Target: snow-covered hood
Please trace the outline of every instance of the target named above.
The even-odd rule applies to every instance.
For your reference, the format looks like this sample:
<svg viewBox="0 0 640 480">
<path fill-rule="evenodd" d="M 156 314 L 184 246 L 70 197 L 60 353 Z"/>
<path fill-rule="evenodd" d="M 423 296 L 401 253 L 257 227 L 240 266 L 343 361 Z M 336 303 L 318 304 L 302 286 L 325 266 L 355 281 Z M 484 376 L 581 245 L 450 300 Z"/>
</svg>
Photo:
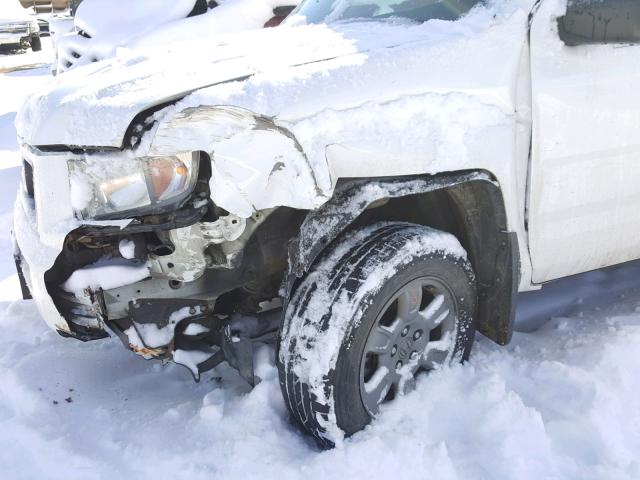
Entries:
<svg viewBox="0 0 640 480">
<path fill-rule="evenodd" d="M 262 72 L 277 73 L 282 72 L 283 78 L 295 77 L 294 70 L 309 64 L 317 65 L 324 60 L 332 60 L 407 43 L 407 27 L 392 25 L 341 30 L 324 25 L 283 27 L 227 35 L 218 46 L 205 45 L 196 50 L 193 44 L 167 48 L 164 54 L 148 58 L 122 51 L 117 59 L 88 66 L 56 78 L 42 91 L 35 94 L 26 102 L 18 116 L 17 123 L 18 133 L 24 143 L 35 146 L 56 145 L 106 147 L 121 147 L 128 127 L 136 115 L 151 107 L 180 98 L 203 87 L 244 80 Z"/>
<path fill-rule="evenodd" d="M 184 98 L 176 107 L 211 106 L 235 106 L 290 123 L 325 110 L 341 110 L 373 102 L 382 103 L 411 95 L 461 93 L 474 95 L 482 102 L 496 105 L 507 112 L 513 111 L 512 84 L 517 74 L 517 67 L 525 39 L 526 22 L 531 0 L 514 0 L 497 4 L 500 8 L 480 8 L 457 22 L 435 21 L 418 24 L 398 22 L 357 22 L 341 24 L 289 26 L 244 32 L 221 37 L 217 45 L 189 43 L 168 45 L 164 51 L 149 56 L 122 50 L 116 59 L 87 66 L 58 77 L 47 88 L 29 98 L 17 118 L 17 131 L 23 142 L 34 146 L 59 145 L 86 147 L 122 147 L 129 127 L 136 116 L 152 107 Z M 501 57 L 501 69 L 486 68 L 487 62 Z"/>
</svg>

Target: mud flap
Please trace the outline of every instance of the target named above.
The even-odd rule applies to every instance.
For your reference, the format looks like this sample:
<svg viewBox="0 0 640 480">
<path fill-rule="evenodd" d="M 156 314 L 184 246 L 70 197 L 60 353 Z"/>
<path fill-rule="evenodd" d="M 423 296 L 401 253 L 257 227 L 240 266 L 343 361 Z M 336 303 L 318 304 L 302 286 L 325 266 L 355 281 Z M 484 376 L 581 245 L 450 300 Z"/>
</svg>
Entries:
<svg viewBox="0 0 640 480">
<path fill-rule="evenodd" d="M 30 292 L 28 285 L 27 286 L 25 275 L 22 266 L 22 259 L 20 255 L 14 255 L 14 259 L 18 275 L 22 296 L 24 300 L 29 300 L 33 298 Z"/>
<path fill-rule="evenodd" d="M 231 334 L 231 330 L 228 325 L 223 332 L 221 344 L 222 348 L 211 357 L 198 365 L 198 373 L 200 374 L 213 368 L 222 362 L 226 360 L 229 365 L 238 371 L 240 375 L 252 388 L 258 383 L 259 379 L 254 375 L 253 352 L 253 343 L 250 338 L 240 337 L 235 337 Z"/>
<path fill-rule="evenodd" d="M 241 337 L 232 337 L 230 326 L 227 326 L 224 331 L 222 346 L 227 362 L 239 372 L 241 377 L 253 387 L 257 384 L 254 373 L 253 356 L 253 344 L 251 338 Z"/>
</svg>

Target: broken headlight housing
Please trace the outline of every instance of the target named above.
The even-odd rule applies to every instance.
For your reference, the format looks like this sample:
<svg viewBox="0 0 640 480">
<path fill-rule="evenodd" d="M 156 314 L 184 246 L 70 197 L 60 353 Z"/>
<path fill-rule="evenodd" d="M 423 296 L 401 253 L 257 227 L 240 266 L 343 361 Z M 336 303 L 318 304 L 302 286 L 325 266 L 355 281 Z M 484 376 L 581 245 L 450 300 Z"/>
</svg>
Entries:
<svg viewBox="0 0 640 480">
<path fill-rule="evenodd" d="M 80 219 L 93 219 L 120 218 L 135 215 L 158 213 L 180 206 L 192 192 L 198 176 L 199 156 L 196 151 L 168 156 L 133 158 L 122 156 L 98 156 L 69 161 L 71 203 L 76 215 Z"/>
</svg>

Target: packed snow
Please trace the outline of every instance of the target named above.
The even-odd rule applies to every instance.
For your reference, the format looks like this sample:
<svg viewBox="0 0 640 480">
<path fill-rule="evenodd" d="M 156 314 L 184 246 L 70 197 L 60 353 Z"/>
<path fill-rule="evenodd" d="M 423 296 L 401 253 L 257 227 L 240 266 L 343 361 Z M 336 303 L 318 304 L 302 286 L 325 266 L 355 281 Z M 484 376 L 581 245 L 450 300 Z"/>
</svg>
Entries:
<svg viewBox="0 0 640 480">
<path fill-rule="evenodd" d="M 133 259 L 135 256 L 135 242 L 126 239 L 122 239 L 119 243 L 119 252 L 123 258 L 128 259 Z"/>
<path fill-rule="evenodd" d="M 469 362 L 419 379 L 416 391 L 385 407 L 383 415 L 362 432 L 345 441 L 339 449 L 323 452 L 290 424 L 279 389 L 272 346 L 259 347 L 254 359 L 262 382 L 251 391 L 232 369 L 222 365 L 195 384 L 187 368 L 144 360 L 124 349 L 117 339 L 86 343 L 62 338 L 46 326 L 32 302 L 19 300 L 20 292 L 13 265 L 10 231 L 14 195 L 20 178 L 20 162 L 13 121 L 22 98 L 49 80 L 49 66 L 21 71 L 22 66 L 41 63 L 43 55 L 28 53 L 0 57 L 0 224 L 0 444 L 0 476 L 10 479 L 104 479 L 134 477 L 201 479 L 397 478 L 408 479 L 597 479 L 636 480 L 640 472 L 640 262 L 568 279 L 520 297 L 518 331 L 509 347 L 499 347 L 479 335 Z"/>
<path fill-rule="evenodd" d="M 121 262 L 112 260 L 106 261 L 101 260 L 95 263 L 74 271 L 72 275 L 65 281 L 62 287 L 65 291 L 72 292 L 81 292 L 85 289 L 89 288 L 94 290 L 101 289 L 107 290 L 125 285 L 133 284 L 146 278 L 150 275 L 149 268 L 145 263 L 137 262 Z"/>
</svg>

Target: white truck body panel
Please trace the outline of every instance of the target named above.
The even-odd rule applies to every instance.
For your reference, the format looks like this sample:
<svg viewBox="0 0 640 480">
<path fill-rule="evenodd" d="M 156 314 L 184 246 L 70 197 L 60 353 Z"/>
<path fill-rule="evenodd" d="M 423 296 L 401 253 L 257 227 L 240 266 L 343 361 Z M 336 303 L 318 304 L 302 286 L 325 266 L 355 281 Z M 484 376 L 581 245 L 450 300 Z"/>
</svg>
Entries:
<svg viewBox="0 0 640 480">
<path fill-rule="evenodd" d="M 533 282 L 539 283 L 635 259 L 640 258 L 640 138 L 640 96 L 635 93 L 640 80 L 640 44 L 566 46 L 559 38 L 556 16 L 564 14 L 564 1 L 548 0 L 543 3 L 534 18 L 531 33 L 531 60 L 533 103 L 533 142 L 528 213 L 530 249 L 533 267 Z"/>
</svg>

